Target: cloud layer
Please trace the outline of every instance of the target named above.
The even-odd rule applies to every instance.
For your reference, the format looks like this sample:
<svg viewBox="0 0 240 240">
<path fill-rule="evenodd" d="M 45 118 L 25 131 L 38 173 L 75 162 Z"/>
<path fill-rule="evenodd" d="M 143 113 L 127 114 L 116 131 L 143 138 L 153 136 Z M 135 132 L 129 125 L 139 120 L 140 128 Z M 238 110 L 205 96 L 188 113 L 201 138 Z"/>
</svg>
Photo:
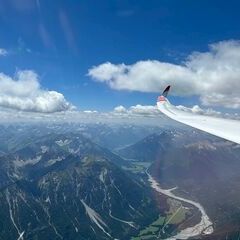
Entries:
<svg viewBox="0 0 240 240">
<path fill-rule="evenodd" d="M 79 111 L 75 109 L 76 110 L 68 110 L 64 111 L 54 112 L 50 114 L 42 112 L 34 112 L 26 111 L 28 112 L 20 111 L 15 109 L 0 107 L 0 115 L 1 113 L 0 123 L 23 122 L 34 122 L 41 123 L 39 122 L 54 123 L 64 123 L 68 124 L 75 123 L 110 123 L 108 124 L 116 123 L 147 124 L 161 126 L 172 124 L 177 124 L 177 122 L 169 119 L 158 110 L 156 106 L 135 105 L 128 108 L 123 106 L 119 106 L 115 107 L 112 111 L 108 112 L 100 112 L 92 110 Z M 215 111 L 211 109 L 203 109 L 196 105 L 191 108 L 183 107 L 185 106 L 176 106 L 180 109 L 189 112 L 198 113 L 198 114 L 214 116 L 233 119 L 240 120 L 239 114 L 226 114 Z"/>
<path fill-rule="evenodd" d="M 113 112 L 109 114 L 121 115 L 119 116 L 137 117 L 135 116 L 142 117 L 155 117 L 158 119 L 162 118 L 161 117 L 165 118 L 165 117 L 158 109 L 156 105 L 155 106 L 149 105 L 138 105 L 140 104 L 126 108 L 125 107 L 121 105 L 114 108 Z M 223 113 L 214 110 L 210 108 L 206 108 L 204 109 L 197 105 L 195 105 L 192 107 L 187 107 L 180 105 L 175 107 L 183 111 L 192 113 L 197 114 L 211 116 L 225 118 L 234 119 L 239 120 L 240 118 L 239 114 L 235 113 L 236 114 Z"/>
<path fill-rule="evenodd" d="M 160 92 L 169 84 L 173 86 L 173 90 L 172 94 L 176 96 L 188 96 L 195 95 L 199 96 L 202 104 L 208 106 L 221 106 L 229 108 L 240 108 L 240 41 L 230 41 L 224 41 L 209 45 L 209 52 L 194 52 L 188 56 L 184 62 L 178 65 L 170 63 L 153 60 L 141 61 L 131 65 L 119 64 L 114 64 L 107 62 L 91 68 L 88 73 L 94 80 L 108 84 L 111 88 L 119 90 L 129 90 L 145 92 Z"/>
<path fill-rule="evenodd" d="M 157 108 L 157 106 L 146 105 L 142 105 L 138 104 L 139 105 L 132 106 L 128 108 L 128 109 L 121 105 L 114 108 L 113 113 L 116 114 L 132 116 L 143 116 L 149 117 L 162 116 L 162 114 Z"/>
<path fill-rule="evenodd" d="M 68 102 L 66 100 L 62 94 L 55 91 L 48 91 L 41 88 L 39 81 L 38 76 L 35 72 L 30 70 L 24 71 L 18 71 L 13 79 L 3 73 L 0 73 L 0 106 L 19 110 L 28 111 L 47 113 L 62 111 L 68 110 L 74 107 Z"/>
</svg>

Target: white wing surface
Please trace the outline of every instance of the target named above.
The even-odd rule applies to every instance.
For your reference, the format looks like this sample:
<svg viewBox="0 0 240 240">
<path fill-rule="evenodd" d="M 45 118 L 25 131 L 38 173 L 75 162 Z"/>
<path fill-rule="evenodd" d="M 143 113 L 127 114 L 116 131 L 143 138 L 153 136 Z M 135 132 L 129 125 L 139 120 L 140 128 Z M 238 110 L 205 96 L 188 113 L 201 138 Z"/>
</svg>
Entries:
<svg viewBox="0 0 240 240">
<path fill-rule="evenodd" d="M 220 118 L 209 116 L 196 114 L 184 111 L 179 109 L 170 103 L 166 97 L 171 86 L 168 86 L 163 93 L 158 99 L 157 104 L 158 109 L 164 114 L 170 118 L 177 121 L 190 126 L 209 133 L 214 135 L 236 143 L 240 144 L 240 121 L 236 120 Z"/>
</svg>

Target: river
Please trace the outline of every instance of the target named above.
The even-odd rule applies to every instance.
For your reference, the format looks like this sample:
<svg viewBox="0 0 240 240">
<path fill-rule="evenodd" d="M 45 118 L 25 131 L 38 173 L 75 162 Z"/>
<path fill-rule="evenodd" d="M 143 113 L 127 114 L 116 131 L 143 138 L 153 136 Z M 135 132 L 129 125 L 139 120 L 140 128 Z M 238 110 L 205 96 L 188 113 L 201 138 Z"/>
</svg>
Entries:
<svg viewBox="0 0 240 240">
<path fill-rule="evenodd" d="M 147 172 L 146 172 L 148 176 L 148 180 L 150 183 L 152 188 L 156 191 L 169 197 L 192 205 L 199 209 L 201 213 L 201 221 L 194 226 L 186 228 L 182 230 L 174 236 L 166 239 L 170 240 L 183 239 L 187 239 L 191 237 L 197 236 L 201 234 L 212 234 L 214 230 L 213 229 L 213 224 L 206 213 L 206 212 L 201 204 L 192 200 L 186 199 L 182 197 L 177 196 L 172 192 L 177 188 L 167 189 L 162 189 L 155 179 Z"/>
</svg>

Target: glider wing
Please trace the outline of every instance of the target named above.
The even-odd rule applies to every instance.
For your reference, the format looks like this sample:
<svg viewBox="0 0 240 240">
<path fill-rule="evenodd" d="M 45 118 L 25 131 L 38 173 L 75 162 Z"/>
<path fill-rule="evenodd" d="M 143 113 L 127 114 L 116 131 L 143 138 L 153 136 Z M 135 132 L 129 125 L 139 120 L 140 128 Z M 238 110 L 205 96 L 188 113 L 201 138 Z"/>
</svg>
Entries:
<svg viewBox="0 0 240 240">
<path fill-rule="evenodd" d="M 168 86 L 160 97 L 158 97 L 157 106 L 160 111 L 167 116 L 172 119 L 182 123 L 198 129 L 233 142 L 240 144 L 240 121 L 236 120 L 221 118 L 204 115 L 196 114 L 179 109 L 168 101 L 167 96 L 171 86 Z"/>
</svg>

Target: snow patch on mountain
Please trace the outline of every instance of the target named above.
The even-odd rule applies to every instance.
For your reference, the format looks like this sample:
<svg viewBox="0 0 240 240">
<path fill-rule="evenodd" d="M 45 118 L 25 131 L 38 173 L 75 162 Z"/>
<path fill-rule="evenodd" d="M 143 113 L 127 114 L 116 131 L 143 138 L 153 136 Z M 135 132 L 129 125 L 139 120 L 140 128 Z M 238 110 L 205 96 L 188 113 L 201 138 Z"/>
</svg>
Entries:
<svg viewBox="0 0 240 240">
<path fill-rule="evenodd" d="M 41 155 L 37 156 L 38 157 L 32 159 L 24 160 L 18 158 L 15 160 L 13 162 L 16 167 L 23 167 L 27 165 L 34 165 L 36 164 L 41 160 L 42 156 Z"/>
<path fill-rule="evenodd" d="M 49 147 L 45 146 L 41 146 L 41 150 L 43 154 L 47 152 L 49 149 Z"/>
<path fill-rule="evenodd" d="M 59 157 L 58 155 L 58 158 L 49 160 L 45 165 L 47 167 L 52 165 L 56 163 L 57 162 L 59 162 L 65 159 L 64 157 Z"/>
<path fill-rule="evenodd" d="M 101 172 L 99 176 L 100 181 L 104 184 L 105 176 L 107 175 L 107 171 L 108 172 L 106 168 L 104 168 Z"/>
<path fill-rule="evenodd" d="M 67 139 L 63 141 L 64 140 L 61 140 L 55 141 L 56 144 L 60 146 L 60 147 L 65 146 L 71 143 L 71 140 Z"/>
<path fill-rule="evenodd" d="M 102 220 L 99 214 L 85 203 L 84 200 L 81 199 L 81 202 L 85 208 L 87 214 L 91 220 L 93 222 L 107 235 L 110 237 L 112 236 L 104 229 L 104 227 L 108 228 L 107 227 L 106 223 Z"/>
</svg>

